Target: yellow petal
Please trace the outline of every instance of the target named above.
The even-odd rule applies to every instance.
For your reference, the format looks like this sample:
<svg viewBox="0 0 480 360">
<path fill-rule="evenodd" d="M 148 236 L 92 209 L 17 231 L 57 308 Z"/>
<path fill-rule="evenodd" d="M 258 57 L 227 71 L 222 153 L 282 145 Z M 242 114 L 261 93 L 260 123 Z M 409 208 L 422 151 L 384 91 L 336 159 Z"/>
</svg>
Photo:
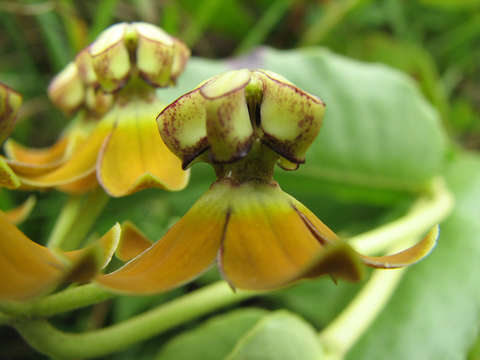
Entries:
<svg viewBox="0 0 480 360">
<path fill-rule="evenodd" d="M 108 289 L 124 293 L 137 294 L 150 294 L 168 290 L 181 285 L 191 280 L 207 269 L 213 262 L 217 253 L 225 220 L 225 210 L 215 193 L 207 192 L 189 211 L 186 215 L 169 230 L 162 239 L 118 270 L 110 274 L 99 276 L 97 282 Z"/>
<path fill-rule="evenodd" d="M 150 187 L 156 187 L 171 190 L 179 190 L 184 188 L 188 181 L 188 172 L 182 170 L 180 160 L 167 149 L 159 134 L 155 119 L 156 114 L 161 110 L 156 102 L 151 103 L 135 101 L 119 109 L 116 126 L 106 143 L 100 156 L 97 171 L 99 181 L 107 193 L 114 197 L 123 196 Z"/>
<path fill-rule="evenodd" d="M 71 194 L 83 194 L 90 191 L 94 190 L 98 185 L 95 169 L 93 169 L 90 173 L 79 179 L 72 182 L 57 186 L 57 189 L 63 192 Z"/>
<path fill-rule="evenodd" d="M 357 256 L 362 260 L 365 265 L 376 268 L 399 268 L 411 265 L 419 261 L 429 254 L 435 246 L 439 233 L 439 227 L 435 225 L 429 232 L 419 243 L 401 252 L 395 254 L 384 256 L 375 257 L 362 255 L 357 253 Z M 318 237 L 323 238 L 326 244 L 333 244 L 339 241 L 338 236 L 327 227 L 307 208 L 302 204 L 295 200 L 295 206 L 306 216 L 307 220 L 318 232 Z"/>
<path fill-rule="evenodd" d="M 128 261 L 134 258 L 147 249 L 153 244 L 135 225 L 128 221 L 127 221 L 122 224 L 122 229 L 120 242 L 116 252 L 116 257 L 123 261 Z"/>
<path fill-rule="evenodd" d="M 113 118 L 107 117 L 100 122 L 94 130 L 87 141 L 76 149 L 68 160 L 64 164 L 53 171 L 39 176 L 23 176 L 21 179 L 23 184 L 32 187 L 50 187 L 64 185 L 83 179 L 92 174 L 95 170 L 95 166 L 99 151 L 105 139 L 108 135 L 112 128 Z"/>
<path fill-rule="evenodd" d="M 63 279 L 67 270 L 67 265 L 63 262 L 48 249 L 33 242 L 12 224 L 8 220 L 4 214 L 0 212 L 0 227 L 1 231 L 0 252 L 0 272 L 2 275 L 2 280 L 0 283 L 0 299 L 5 300 L 25 300 L 32 297 L 46 293 L 54 289 Z"/>
<path fill-rule="evenodd" d="M 322 245 L 309 230 L 291 204 L 288 198 L 279 188 L 268 185 L 242 186 L 230 189 L 235 192 L 235 198 L 232 202 L 229 219 L 221 249 L 220 264 L 227 280 L 235 287 L 245 289 L 260 290 L 273 289 L 287 284 L 308 266 L 314 257 L 322 251 Z"/>
<path fill-rule="evenodd" d="M 363 262 L 370 267 L 379 268 L 386 268 L 391 269 L 405 267 L 413 264 L 421 260 L 431 252 L 435 246 L 439 235 L 439 226 L 435 225 L 419 243 L 405 250 L 395 254 L 384 256 L 374 257 L 361 255 Z"/>
<path fill-rule="evenodd" d="M 74 272 L 69 275 L 68 280 L 78 282 L 85 282 L 90 280 L 98 274 L 100 270 L 107 266 L 116 250 L 120 241 L 122 231 L 121 227 L 117 222 L 106 234 L 89 246 L 83 249 L 67 252 L 66 251 L 65 256 L 75 263 L 75 262 L 79 263 L 84 258 L 82 266 L 77 266 Z M 95 256 L 86 257 L 87 253 L 91 253 Z"/>
<path fill-rule="evenodd" d="M 35 205 L 36 201 L 36 200 L 35 196 L 29 196 L 25 202 L 19 206 L 15 208 L 5 212 L 5 215 L 8 220 L 9 221 L 14 224 L 18 224 L 24 221 L 28 216 Z"/>
<path fill-rule="evenodd" d="M 24 301 L 47 293 L 53 290 L 59 285 L 67 281 L 87 281 L 97 274 L 100 269 L 106 265 L 115 251 L 120 237 L 120 225 L 116 225 L 104 236 L 98 241 L 85 249 L 66 253 L 57 253 L 28 239 L 20 230 L 10 223 L 4 213 L 0 212 L 0 227 L 1 231 L 0 252 L 0 271 L 2 278 L 0 285 L 0 301 Z"/>
<path fill-rule="evenodd" d="M 9 158 L 19 162 L 33 164 L 49 164 L 57 161 L 63 158 L 64 153 L 67 147 L 68 141 L 67 137 L 62 137 L 52 146 L 45 148 L 38 148 L 34 149 L 23 146 L 12 139 L 7 140 L 5 144 L 5 151 Z"/>
<path fill-rule="evenodd" d="M 13 171 L 8 165 L 5 159 L 1 156 L 0 157 L 0 187 L 4 187 L 10 189 L 15 189 L 19 187 L 21 183 L 20 181 Z"/>
</svg>

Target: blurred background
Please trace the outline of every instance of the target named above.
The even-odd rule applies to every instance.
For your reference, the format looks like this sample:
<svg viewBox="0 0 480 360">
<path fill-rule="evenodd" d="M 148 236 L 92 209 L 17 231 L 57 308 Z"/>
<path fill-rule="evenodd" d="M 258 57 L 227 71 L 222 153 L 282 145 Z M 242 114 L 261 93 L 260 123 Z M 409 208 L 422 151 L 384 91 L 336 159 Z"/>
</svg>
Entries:
<svg viewBox="0 0 480 360">
<path fill-rule="evenodd" d="M 437 108 L 451 136 L 467 148 L 478 149 L 480 145 L 480 65 L 480 2 L 476 0 L 315 0 L 187 0 L 173 1 L 135 0 L 75 1 L 71 0 L 27 1 L 4 1 L 0 2 L 0 79 L 25 95 L 22 120 L 14 136 L 25 143 L 38 146 L 51 144 L 67 120 L 54 110 L 45 93 L 49 80 L 103 29 L 114 22 L 142 20 L 160 25 L 168 32 L 182 39 L 192 48 L 193 55 L 211 58 L 230 57 L 245 53 L 262 44 L 280 48 L 291 48 L 321 45 L 348 56 L 370 62 L 381 62 L 401 70 L 416 80 L 427 99 Z"/>
<path fill-rule="evenodd" d="M 337 53 L 367 62 L 382 63 L 402 71 L 415 81 L 425 97 L 436 109 L 454 145 L 476 151 L 480 150 L 480 0 L 264 0 L 184 0 L 176 1 L 132 0 L 76 1 L 70 0 L 20 1 L 0 0 L 0 80 L 23 94 L 24 102 L 17 127 L 12 137 L 24 144 L 41 147 L 52 144 L 69 120 L 50 103 L 45 92 L 51 79 L 107 26 L 119 21 L 146 21 L 160 26 L 190 45 L 193 57 L 224 58 L 247 54 L 258 46 L 265 45 L 281 49 L 289 49 L 312 46 L 324 46 Z M 205 179 L 195 178 L 187 191 L 171 195 L 152 190 L 143 191 L 128 198 L 113 200 L 94 229 L 100 233 L 109 228 L 114 220 L 132 219 L 153 240 L 179 217 L 208 186 L 212 179 L 211 172 Z M 118 298 L 112 303 L 100 304 L 92 309 L 83 309 L 55 319 L 55 325 L 67 330 L 92 329 L 108 323 L 120 321 L 219 277 L 215 271 L 186 287 L 161 296 L 141 298 Z M 335 293 L 322 299 L 326 312 L 313 311 L 318 298 L 312 295 L 324 291 L 327 281 L 320 281 L 247 303 L 268 308 L 291 307 L 319 328 L 329 322 L 348 302 L 358 289 L 357 285 L 340 285 Z M 323 198 L 307 197 L 303 198 L 291 191 L 331 224 L 351 232 L 365 230 L 402 214 L 410 203 L 400 204 L 386 213 L 385 208 L 354 204 L 347 206 Z M 36 210 L 21 229 L 40 243 L 48 233 L 65 199 L 65 194 L 38 193 Z M 8 359 L 43 359 L 24 345 L 12 329 L 1 328 L 0 333 L 0 360 L 8 344 Z M 161 339 L 157 338 L 112 358 L 128 359 L 141 353 L 149 360 Z M 0 195 L 0 208 L 10 207 L 27 197 L 25 193 L 3 191 Z M 150 215 L 144 216 L 147 207 Z"/>
</svg>

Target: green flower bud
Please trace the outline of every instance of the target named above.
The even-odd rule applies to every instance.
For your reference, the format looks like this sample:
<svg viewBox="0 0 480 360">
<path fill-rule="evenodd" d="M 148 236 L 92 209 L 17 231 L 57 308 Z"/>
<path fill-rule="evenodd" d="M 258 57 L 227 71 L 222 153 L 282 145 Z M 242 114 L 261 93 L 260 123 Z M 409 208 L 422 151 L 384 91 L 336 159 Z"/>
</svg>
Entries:
<svg viewBox="0 0 480 360">
<path fill-rule="evenodd" d="M 159 28 L 150 24 L 144 23 L 134 23 L 131 25 L 135 30 L 138 37 L 138 41 L 136 53 L 136 62 L 140 75 L 148 82 L 155 86 L 162 87 L 172 85 L 175 81 L 178 75 L 182 72 L 190 53 L 187 47 L 177 40 L 169 35 Z"/>
<path fill-rule="evenodd" d="M 89 52 L 92 60 L 92 64 L 100 84 L 108 92 L 112 92 L 122 87 L 125 83 L 130 73 L 131 68 L 130 57 L 124 38 L 127 32 L 128 24 L 124 23 L 120 23 L 112 26 L 100 34 L 96 41 L 90 45 Z"/>
<path fill-rule="evenodd" d="M 21 95 L 9 87 L 1 83 L 0 84 L 0 144 L 9 136 L 15 126 L 16 118 L 17 113 L 21 105 L 22 101 Z"/>
<path fill-rule="evenodd" d="M 67 113 L 71 113 L 77 110 L 82 104 L 85 98 L 85 87 L 80 77 L 77 66 L 73 63 L 69 63 L 51 82 L 48 89 L 48 94 L 52 102 L 59 108 Z"/>
<path fill-rule="evenodd" d="M 157 119 L 162 137 L 171 151 L 181 158 L 185 168 L 199 155 L 207 150 L 209 154 L 201 159 L 217 164 L 230 164 L 245 158 L 252 151 L 256 153 L 255 157 L 264 156 L 275 161 L 284 169 L 294 170 L 305 161 L 305 153 L 319 132 L 325 107 L 320 99 L 301 90 L 280 75 L 261 70 L 253 71 L 244 69 L 225 73 L 208 80 L 189 93 L 181 97 L 164 109 Z M 246 166 L 242 165 L 242 171 L 246 171 Z M 228 172 L 224 166 L 221 171 Z"/>
<path fill-rule="evenodd" d="M 51 83 L 49 93 L 53 103 L 66 112 L 70 113 L 85 105 L 96 114 L 103 114 L 110 108 L 114 100 L 111 94 L 115 93 L 131 81 L 138 81 L 139 77 L 153 87 L 164 87 L 173 85 L 178 77 L 183 71 L 190 54 L 189 49 L 177 39 L 172 37 L 156 26 L 147 23 L 137 22 L 132 24 L 122 23 L 114 25 L 103 31 L 91 45 L 84 49 L 76 56 L 75 61 L 67 66 Z"/>
</svg>

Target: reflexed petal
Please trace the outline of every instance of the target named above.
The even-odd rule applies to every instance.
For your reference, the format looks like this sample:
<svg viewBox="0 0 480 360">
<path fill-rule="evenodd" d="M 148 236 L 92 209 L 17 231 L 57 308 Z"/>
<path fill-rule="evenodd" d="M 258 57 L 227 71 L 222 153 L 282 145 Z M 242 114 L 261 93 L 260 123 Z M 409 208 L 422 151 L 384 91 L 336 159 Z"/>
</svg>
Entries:
<svg viewBox="0 0 480 360">
<path fill-rule="evenodd" d="M 134 258 L 152 245 L 152 243 L 135 225 L 128 221 L 127 221 L 122 224 L 122 230 L 121 237 L 116 253 L 117 258 L 123 261 L 128 261 Z"/>
<path fill-rule="evenodd" d="M 298 274 L 303 272 L 313 259 L 321 252 L 323 247 L 317 239 L 311 233 L 291 204 L 288 197 L 279 188 L 268 185 L 261 185 L 255 186 L 249 185 L 231 189 L 235 194 L 235 201 L 232 201 L 232 207 L 221 250 L 220 264 L 223 269 L 223 273 L 232 286 L 244 289 L 260 290 L 273 289 L 283 286 L 296 279 Z"/>
<path fill-rule="evenodd" d="M 95 171 L 95 166 L 99 151 L 105 139 L 111 131 L 113 122 L 112 118 L 104 118 L 97 126 L 91 135 L 90 138 L 75 150 L 70 158 L 62 166 L 51 172 L 38 176 L 26 176 L 22 177 L 22 183 L 31 187 L 51 187 L 69 184 L 87 177 Z"/>
<path fill-rule="evenodd" d="M 96 256 L 90 256 L 89 261 L 84 261 L 83 266 L 78 266 L 76 270 L 69 275 L 68 280 L 78 282 L 85 282 L 90 280 L 99 273 L 101 269 L 105 268 L 109 263 L 113 255 L 117 250 L 120 240 L 122 231 L 121 227 L 117 222 L 106 234 L 89 246 L 83 249 L 66 252 L 65 256 L 73 262 L 78 262 L 82 259 L 88 258 L 85 255 L 90 252 Z"/>
<path fill-rule="evenodd" d="M 188 172 L 182 171 L 180 160 L 167 149 L 160 136 L 155 120 L 155 115 L 160 110 L 157 102 L 147 103 L 138 101 L 127 105 L 120 109 L 116 127 L 105 144 L 98 162 L 97 172 L 99 181 L 110 196 L 123 196 L 150 187 L 157 187 L 170 190 L 179 190 L 184 188 L 188 181 Z"/>
<path fill-rule="evenodd" d="M 29 196 L 25 202 L 19 206 L 13 209 L 6 211 L 4 214 L 8 220 L 9 221 L 14 224 L 18 224 L 24 221 L 28 216 L 35 205 L 36 201 L 36 200 L 35 196 Z"/>
<path fill-rule="evenodd" d="M 4 158 L 0 156 L 0 188 L 3 187 L 10 189 L 15 189 L 19 187 L 21 183 L 20 182 L 20 181 L 13 171 L 8 165 Z"/>
<path fill-rule="evenodd" d="M 0 212 L 0 224 L 2 238 L 0 242 L 0 271 L 2 278 L 0 285 L 0 300 L 23 301 L 47 293 L 66 281 L 88 280 L 97 273 L 99 269 L 105 265 L 112 255 L 118 242 L 120 229 L 119 224 L 95 244 L 83 250 L 63 254 L 57 254 L 49 249 L 34 242 L 27 238 L 20 230 L 10 223 L 4 214 Z"/>
<path fill-rule="evenodd" d="M 37 164 L 47 164 L 56 162 L 62 159 L 66 150 L 68 144 L 68 140 L 66 137 L 62 137 L 52 146 L 44 148 L 31 148 L 23 146 L 12 139 L 9 139 L 5 144 L 5 151 L 9 158 L 19 162 Z"/>
<path fill-rule="evenodd" d="M 94 190 L 98 186 L 97 177 L 94 168 L 90 173 L 79 179 L 72 182 L 57 186 L 57 189 L 63 192 L 71 194 L 83 194 L 90 191 Z"/>
<path fill-rule="evenodd" d="M 435 246 L 439 233 L 439 228 L 438 225 L 431 229 L 427 235 L 417 244 L 401 252 L 395 254 L 384 256 L 375 257 L 362 255 L 357 253 L 358 257 L 362 260 L 365 265 L 376 268 L 398 268 L 411 265 L 419 261 L 428 255 Z M 308 220 L 318 231 L 319 237 L 324 237 L 326 244 L 333 244 L 339 241 L 338 236 L 327 227 L 307 208 L 302 204 L 295 200 L 295 206 L 305 215 Z"/>
<path fill-rule="evenodd" d="M 141 294 L 149 294 L 168 290 L 181 285 L 196 277 L 210 266 L 214 260 L 218 250 L 225 220 L 226 210 L 216 193 L 208 192 L 200 198 L 187 214 L 168 231 L 165 236 L 148 249 L 118 270 L 110 274 L 99 276 L 97 282 L 108 289 L 124 293 Z"/>
<path fill-rule="evenodd" d="M 376 268 L 386 268 L 391 269 L 405 267 L 413 264 L 419 261 L 428 255 L 434 248 L 439 235 L 439 226 L 435 225 L 419 243 L 405 250 L 395 254 L 384 256 L 374 257 L 361 255 L 361 258 L 366 265 Z"/>
<path fill-rule="evenodd" d="M 44 174 L 57 168 L 62 165 L 67 147 L 68 143 L 68 138 L 63 137 L 52 146 L 47 148 L 40 148 L 38 149 L 26 147 L 10 139 L 5 143 L 5 151 L 9 158 L 8 163 L 15 173 L 21 176 L 34 176 Z"/>
</svg>

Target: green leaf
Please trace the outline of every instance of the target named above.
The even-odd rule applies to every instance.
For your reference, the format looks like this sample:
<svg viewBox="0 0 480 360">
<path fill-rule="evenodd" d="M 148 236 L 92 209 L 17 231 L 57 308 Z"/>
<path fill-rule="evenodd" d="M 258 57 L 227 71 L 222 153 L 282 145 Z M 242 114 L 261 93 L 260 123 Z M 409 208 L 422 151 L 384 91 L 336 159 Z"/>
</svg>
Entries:
<svg viewBox="0 0 480 360">
<path fill-rule="evenodd" d="M 224 315 L 220 315 L 208 321 L 197 328 L 184 333 L 174 338 L 161 350 L 156 359 L 161 360 L 189 360 L 195 358 L 195 360 L 223 360 L 230 352 L 239 338 L 250 329 L 263 317 L 268 313 L 266 310 L 251 308 L 233 311 Z"/>
<path fill-rule="evenodd" d="M 347 358 L 354 360 L 371 359 L 408 360 L 440 359 L 465 359 L 479 330 L 478 310 L 480 305 L 480 290 L 478 278 L 480 271 L 480 224 L 478 217 L 480 210 L 480 157 L 471 155 L 463 155 L 456 159 L 447 169 L 447 180 L 456 197 L 456 206 L 453 212 L 441 226 L 441 232 L 437 247 L 428 258 L 416 265 L 411 267 L 390 302 L 370 329 L 352 350 Z"/>
<path fill-rule="evenodd" d="M 279 311 L 265 317 L 254 326 L 237 344 L 232 352 L 225 360 L 289 360 L 293 359 L 312 360 L 318 360 L 322 358 L 322 350 L 315 330 L 306 322 L 296 315 L 283 311 Z"/>
<path fill-rule="evenodd" d="M 159 95 L 171 101 L 209 77 L 232 68 L 264 68 L 281 74 L 301 88 L 321 97 L 327 105 L 323 128 L 307 155 L 307 163 L 294 173 L 277 172 L 281 184 L 298 187 L 299 182 L 306 183 L 316 192 L 320 190 L 345 194 L 348 199 L 354 194 L 375 202 L 391 201 L 392 196 L 419 191 L 428 180 L 439 173 L 443 164 L 446 148 L 446 139 L 437 113 L 422 96 L 412 80 L 399 72 L 382 65 L 367 64 L 342 57 L 320 48 L 284 51 L 263 48 L 249 56 L 226 61 L 216 61 L 195 58 L 191 60 L 176 89 L 160 90 Z"/>
</svg>

